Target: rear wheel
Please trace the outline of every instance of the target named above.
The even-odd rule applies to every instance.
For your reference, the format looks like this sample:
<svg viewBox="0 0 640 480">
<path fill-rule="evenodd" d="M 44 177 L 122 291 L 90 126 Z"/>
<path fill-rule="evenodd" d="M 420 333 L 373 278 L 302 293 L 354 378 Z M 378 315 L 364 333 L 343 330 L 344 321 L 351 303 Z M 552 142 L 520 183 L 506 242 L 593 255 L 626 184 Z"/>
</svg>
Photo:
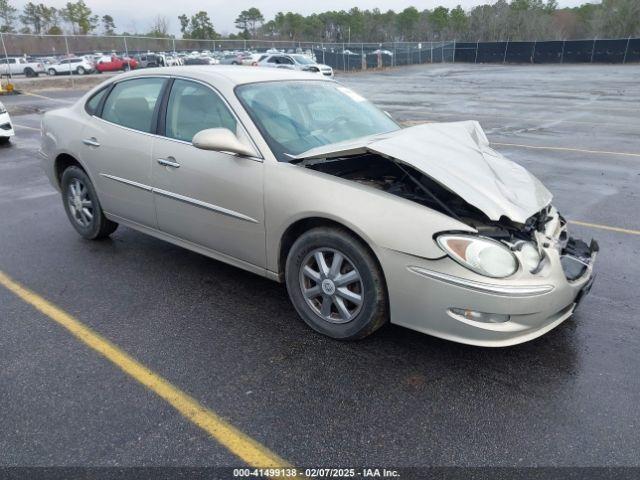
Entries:
<svg viewBox="0 0 640 480">
<path fill-rule="evenodd" d="M 0 145 L 5 145 L 9 143 L 10 141 L 10 137 L 6 137 L 2 136 L 4 137 L 0 137 Z"/>
<path fill-rule="evenodd" d="M 76 71 L 78 75 L 83 75 L 87 72 L 86 71 L 83 66 L 82 68 L 81 66 L 79 67 L 78 67 Z"/>
<path fill-rule="evenodd" d="M 287 260 L 285 273 L 287 289 L 291 300 L 298 313 L 308 325 L 317 331 L 333 338 L 347 340 L 361 339 L 373 333 L 388 321 L 388 305 L 386 288 L 382 272 L 374 256 L 362 242 L 345 230 L 334 228 L 322 227 L 313 229 L 301 235 L 291 248 Z"/>
<path fill-rule="evenodd" d="M 81 168 L 72 165 L 64 171 L 61 181 L 61 188 L 64 207 L 70 222 L 77 232 L 84 238 L 94 240 L 107 237 L 117 229 L 118 224 L 107 219 L 102 210 L 95 190 L 89 178 Z"/>
</svg>

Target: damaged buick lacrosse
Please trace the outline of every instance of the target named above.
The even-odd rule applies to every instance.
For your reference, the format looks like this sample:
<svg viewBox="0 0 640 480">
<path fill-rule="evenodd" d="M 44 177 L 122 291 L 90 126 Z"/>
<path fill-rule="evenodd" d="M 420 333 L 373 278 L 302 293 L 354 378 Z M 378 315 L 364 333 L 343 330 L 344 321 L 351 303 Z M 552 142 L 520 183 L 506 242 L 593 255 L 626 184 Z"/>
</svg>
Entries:
<svg viewBox="0 0 640 480">
<path fill-rule="evenodd" d="M 360 339 L 389 322 L 456 342 L 491 347 L 514 345 L 539 337 L 568 318 L 593 283 L 593 264 L 599 246 L 569 236 L 566 222 L 552 204 L 552 194 L 529 172 L 492 149 L 477 121 L 427 124 L 403 128 L 357 93 L 332 80 L 289 70 L 202 66 L 151 69 L 119 75 L 95 88 L 71 107 L 47 112 L 43 118 L 41 154 L 46 175 L 60 192 L 69 221 L 84 239 L 101 239 L 113 233 L 120 224 L 283 283 L 298 314 L 314 330 L 337 339 Z"/>
</svg>

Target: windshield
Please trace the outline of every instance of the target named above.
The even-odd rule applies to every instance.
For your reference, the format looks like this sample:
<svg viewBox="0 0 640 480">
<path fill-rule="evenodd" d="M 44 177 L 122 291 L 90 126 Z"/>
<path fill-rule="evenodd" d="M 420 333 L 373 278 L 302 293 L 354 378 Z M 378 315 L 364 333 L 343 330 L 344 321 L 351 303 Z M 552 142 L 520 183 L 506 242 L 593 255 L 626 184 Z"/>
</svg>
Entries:
<svg viewBox="0 0 640 480">
<path fill-rule="evenodd" d="M 291 55 L 291 56 L 298 64 L 307 65 L 313 65 L 317 62 L 314 61 L 310 58 L 306 56 L 302 55 Z"/>
<path fill-rule="evenodd" d="M 237 87 L 236 92 L 241 102 L 256 124 L 278 161 L 290 161 L 289 155 L 297 155 L 313 148 L 366 136 L 398 130 L 400 127 L 389 117 L 355 92 L 337 83 L 326 81 L 288 81 L 248 84 Z"/>
</svg>

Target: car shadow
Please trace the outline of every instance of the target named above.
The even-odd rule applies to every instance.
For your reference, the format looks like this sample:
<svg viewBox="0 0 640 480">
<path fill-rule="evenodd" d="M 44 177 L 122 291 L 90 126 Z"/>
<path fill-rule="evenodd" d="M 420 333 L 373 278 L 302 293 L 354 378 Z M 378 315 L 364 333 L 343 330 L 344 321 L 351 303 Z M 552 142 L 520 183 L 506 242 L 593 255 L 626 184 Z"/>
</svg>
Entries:
<svg viewBox="0 0 640 480">
<path fill-rule="evenodd" d="M 340 369 L 344 381 L 374 385 L 378 388 L 403 389 L 410 392 L 419 392 L 436 384 L 447 390 L 464 381 L 469 387 L 485 390 L 489 384 L 502 392 L 518 392 L 523 395 L 548 395 L 556 389 L 561 389 L 577 371 L 579 360 L 579 339 L 576 333 L 578 322 L 570 319 L 538 339 L 514 347 L 492 348 L 474 347 L 440 339 L 394 325 L 388 324 L 373 335 L 361 341 L 338 341 L 320 335 L 304 324 L 289 301 L 285 286 L 226 264 L 128 229 L 121 229 L 112 238 L 101 242 L 81 242 L 95 254 L 108 256 L 111 263 L 121 264 L 117 269 L 131 269 L 127 264 L 129 258 L 134 258 L 143 268 L 135 273 L 144 281 L 149 292 L 164 292 L 157 307 L 166 316 L 158 320 L 155 329 L 165 329 L 173 335 L 179 332 L 197 340 L 197 344 L 183 344 L 181 355 L 192 355 L 196 364 L 201 356 L 208 356 L 214 344 L 241 344 L 249 362 L 252 352 L 268 351 L 267 361 L 275 367 L 284 367 L 292 372 L 315 371 L 317 381 L 333 381 L 321 367 L 329 358 L 333 369 Z M 180 320 L 189 317 L 188 323 Z"/>
</svg>

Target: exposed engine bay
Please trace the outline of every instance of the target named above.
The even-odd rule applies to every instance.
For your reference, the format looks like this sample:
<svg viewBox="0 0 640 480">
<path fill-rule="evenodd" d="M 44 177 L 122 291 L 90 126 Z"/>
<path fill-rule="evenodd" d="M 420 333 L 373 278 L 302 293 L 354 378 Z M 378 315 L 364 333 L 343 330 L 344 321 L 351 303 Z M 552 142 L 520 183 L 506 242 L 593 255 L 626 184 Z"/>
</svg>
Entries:
<svg viewBox="0 0 640 480">
<path fill-rule="evenodd" d="M 534 240 L 533 232 L 544 231 L 545 225 L 550 219 L 547 208 L 527 220 L 526 224 L 517 224 L 504 217 L 497 222 L 491 220 L 477 208 L 469 204 L 459 196 L 424 174 L 409 166 L 375 154 L 366 154 L 342 158 L 305 160 L 300 163 L 301 166 L 354 181 L 398 196 L 419 203 L 456 219 L 476 229 L 483 235 L 497 239 L 512 240 Z"/>
<path fill-rule="evenodd" d="M 590 246 L 581 240 L 569 238 L 565 227 L 566 223 L 565 219 L 554 211 L 550 205 L 528 218 L 524 224 L 516 223 L 503 216 L 499 221 L 493 221 L 477 208 L 468 203 L 458 195 L 411 166 L 397 162 L 381 155 L 368 153 L 367 154 L 329 159 L 309 159 L 298 162 L 301 166 L 356 182 L 421 204 L 458 220 L 474 228 L 482 235 L 514 245 L 524 242 L 533 242 L 536 246 L 541 242 L 547 247 L 551 246 L 550 230 L 555 231 L 552 242 L 559 252 L 563 259 L 562 263 L 567 279 L 571 281 L 580 277 L 584 274 L 593 254 L 599 250 L 597 243 L 592 240 Z"/>
</svg>

